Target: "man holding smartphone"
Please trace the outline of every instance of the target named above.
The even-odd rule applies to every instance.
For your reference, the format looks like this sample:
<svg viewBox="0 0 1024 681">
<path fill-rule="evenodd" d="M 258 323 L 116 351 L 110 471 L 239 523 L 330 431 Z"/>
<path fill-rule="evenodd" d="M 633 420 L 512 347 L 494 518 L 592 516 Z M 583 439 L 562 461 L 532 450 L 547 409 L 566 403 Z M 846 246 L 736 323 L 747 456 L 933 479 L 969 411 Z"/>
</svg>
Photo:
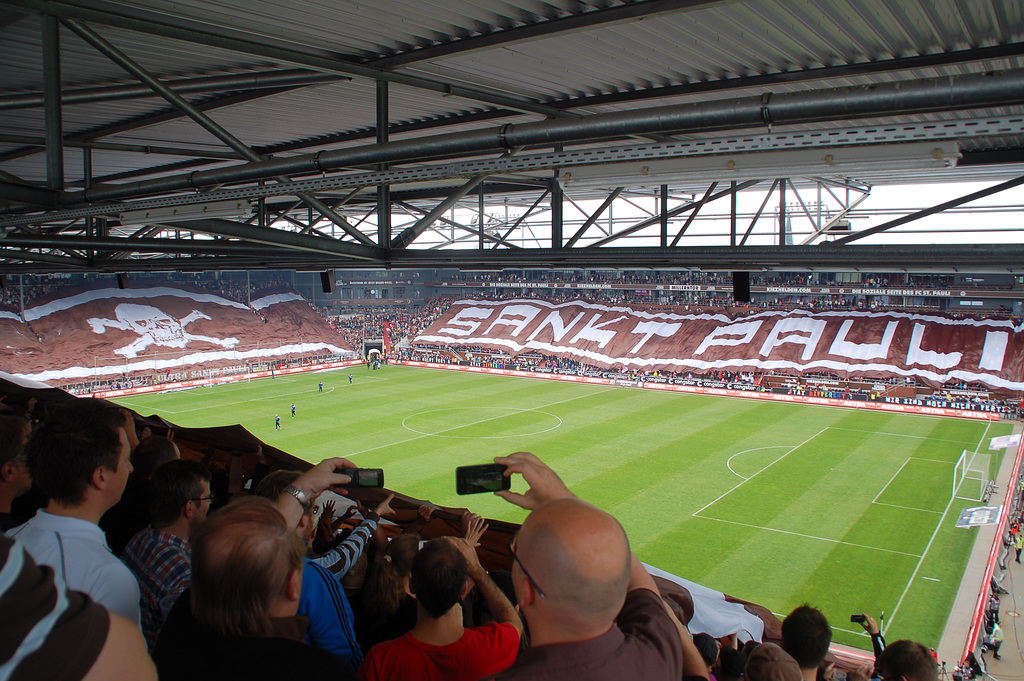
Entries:
<svg viewBox="0 0 1024 681">
<path fill-rule="evenodd" d="M 611 515 L 577 498 L 551 469 L 531 453 L 521 452 L 495 459 L 495 463 L 507 466 L 506 475 L 521 473 L 530 486 L 524 494 L 503 490 L 495 493 L 511 503 L 532 510 L 509 548 L 514 560 L 512 578 L 520 612 L 528 624 L 533 645 L 508 669 L 494 679 L 542 679 L 587 678 L 595 681 L 640 678 L 646 680 L 708 678 L 707 669 L 687 630 L 674 618 L 659 596 L 655 582 L 631 550 L 623 528 Z"/>
</svg>

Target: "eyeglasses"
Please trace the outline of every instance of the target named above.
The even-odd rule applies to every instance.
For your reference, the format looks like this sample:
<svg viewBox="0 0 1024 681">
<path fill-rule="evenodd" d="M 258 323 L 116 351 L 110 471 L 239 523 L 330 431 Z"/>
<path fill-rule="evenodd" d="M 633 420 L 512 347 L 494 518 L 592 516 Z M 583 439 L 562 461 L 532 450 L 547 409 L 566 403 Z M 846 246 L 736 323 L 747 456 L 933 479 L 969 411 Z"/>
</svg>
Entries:
<svg viewBox="0 0 1024 681">
<path fill-rule="evenodd" d="M 209 496 L 190 499 L 190 501 L 199 502 L 207 501 L 212 504 L 215 500 L 217 496 L 212 492 Z"/>
<path fill-rule="evenodd" d="M 516 553 L 514 547 L 518 535 L 514 535 L 509 541 L 508 550 L 513 559 L 519 566 L 530 583 L 541 598 L 546 598 L 545 594 L 534 579 L 532 577 Z"/>
</svg>

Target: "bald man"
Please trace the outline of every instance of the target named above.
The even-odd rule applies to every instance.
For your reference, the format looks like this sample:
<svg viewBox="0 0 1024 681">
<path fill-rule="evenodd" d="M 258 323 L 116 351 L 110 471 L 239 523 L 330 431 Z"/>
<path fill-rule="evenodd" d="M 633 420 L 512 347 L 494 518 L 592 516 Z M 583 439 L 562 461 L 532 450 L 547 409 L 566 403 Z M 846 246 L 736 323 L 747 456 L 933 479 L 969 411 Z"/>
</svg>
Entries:
<svg viewBox="0 0 1024 681">
<path fill-rule="evenodd" d="M 655 679 L 708 678 L 705 666 L 688 633 L 664 605 L 653 580 L 630 549 L 626 534 L 618 521 L 600 509 L 576 498 L 548 466 L 530 453 L 520 452 L 507 457 L 496 457 L 495 462 L 507 466 L 506 475 L 521 473 L 530 485 L 525 495 L 504 490 L 496 493 L 513 504 L 532 510 L 511 547 L 514 560 L 512 579 L 521 614 L 527 623 L 533 645 L 496 679 L 549 679 L 586 678 L 596 681 L 629 678 Z"/>
</svg>

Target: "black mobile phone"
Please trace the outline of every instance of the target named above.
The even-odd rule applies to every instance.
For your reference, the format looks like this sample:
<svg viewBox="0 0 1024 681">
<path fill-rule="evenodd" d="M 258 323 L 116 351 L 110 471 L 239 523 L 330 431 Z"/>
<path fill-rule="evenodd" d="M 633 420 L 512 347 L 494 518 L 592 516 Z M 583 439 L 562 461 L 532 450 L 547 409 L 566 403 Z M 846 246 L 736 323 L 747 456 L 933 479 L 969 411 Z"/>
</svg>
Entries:
<svg viewBox="0 0 1024 681">
<path fill-rule="evenodd" d="M 853 623 L 862 623 L 866 622 L 866 614 L 852 614 L 850 620 Z"/>
<path fill-rule="evenodd" d="M 493 492 L 510 489 L 511 480 L 510 476 L 504 476 L 506 466 L 499 464 L 485 464 L 456 467 L 456 490 L 459 495 Z"/>
<path fill-rule="evenodd" d="M 384 474 L 383 469 L 377 468 L 347 468 L 337 471 L 350 476 L 352 480 L 345 487 L 374 488 L 384 488 Z"/>
</svg>

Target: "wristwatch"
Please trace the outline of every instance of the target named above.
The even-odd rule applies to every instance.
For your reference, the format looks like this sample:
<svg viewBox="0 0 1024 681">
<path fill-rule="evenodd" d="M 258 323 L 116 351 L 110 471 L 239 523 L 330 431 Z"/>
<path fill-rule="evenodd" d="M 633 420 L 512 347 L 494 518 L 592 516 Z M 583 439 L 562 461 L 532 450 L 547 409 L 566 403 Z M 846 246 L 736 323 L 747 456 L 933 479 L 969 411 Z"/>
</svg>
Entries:
<svg viewBox="0 0 1024 681">
<path fill-rule="evenodd" d="M 312 503 L 307 494 L 293 485 L 289 484 L 284 488 L 284 492 L 289 494 L 295 498 L 301 506 L 304 512 L 311 507 Z"/>
</svg>

